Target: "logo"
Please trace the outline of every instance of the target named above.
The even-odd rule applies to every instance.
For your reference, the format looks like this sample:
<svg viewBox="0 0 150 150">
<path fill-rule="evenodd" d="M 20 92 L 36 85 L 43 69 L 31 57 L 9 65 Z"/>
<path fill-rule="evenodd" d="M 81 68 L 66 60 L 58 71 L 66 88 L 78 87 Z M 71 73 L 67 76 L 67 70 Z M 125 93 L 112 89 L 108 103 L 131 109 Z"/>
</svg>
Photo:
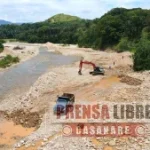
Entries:
<svg viewBox="0 0 150 150">
<path fill-rule="evenodd" d="M 115 103 L 106 102 L 102 103 L 95 103 L 67 105 L 62 107 L 58 107 L 56 115 L 56 122 L 54 123 L 59 123 L 63 124 L 63 128 L 62 131 L 64 136 L 75 136 L 82 137 L 95 136 L 99 137 L 103 136 L 103 137 L 107 136 L 112 137 L 120 137 L 124 136 L 139 137 L 148 135 L 150 130 L 149 130 L 147 126 L 150 122 L 150 104 L 124 103 Z"/>
</svg>

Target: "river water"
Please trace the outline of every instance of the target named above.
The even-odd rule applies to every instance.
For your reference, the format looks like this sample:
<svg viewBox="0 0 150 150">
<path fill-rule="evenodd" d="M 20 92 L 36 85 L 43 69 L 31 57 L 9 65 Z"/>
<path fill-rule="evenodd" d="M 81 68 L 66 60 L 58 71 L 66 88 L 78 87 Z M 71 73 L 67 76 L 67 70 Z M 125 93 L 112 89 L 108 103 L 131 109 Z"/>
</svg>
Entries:
<svg viewBox="0 0 150 150">
<path fill-rule="evenodd" d="M 18 93 L 19 95 L 21 91 L 28 88 L 33 85 L 36 80 L 44 73 L 47 71 L 50 66 L 57 66 L 64 65 L 68 65 L 75 62 L 79 60 L 79 57 L 75 56 L 63 56 L 63 55 L 50 52 L 47 51 L 47 47 L 40 47 L 39 54 L 36 56 L 25 62 L 23 62 L 13 67 L 8 69 L 7 71 L 3 72 L 0 73 L 0 100 L 3 99 L 1 98 L 11 91 L 18 91 Z M 17 94 L 16 92 L 15 93 Z"/>
</svg>

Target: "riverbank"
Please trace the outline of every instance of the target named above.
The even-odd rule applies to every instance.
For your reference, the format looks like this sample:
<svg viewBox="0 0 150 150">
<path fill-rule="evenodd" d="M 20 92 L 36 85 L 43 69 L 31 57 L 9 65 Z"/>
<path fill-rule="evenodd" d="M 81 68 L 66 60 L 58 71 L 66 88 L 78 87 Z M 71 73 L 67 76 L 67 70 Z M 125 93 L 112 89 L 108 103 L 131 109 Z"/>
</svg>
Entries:
<svg viewBox="0 0 150 150">
<path fill-rule="evenodd" d="M 0 52 L 0 59 L 1 59 L 7 55 L 10 55 L 14 57 L 18 57 L 20 60 L 19 64 L 20 63 L 26 61 L 32 58 L 33 57 L 35 57 L 39 52 L 39 47 L 43 45 L 41 44 L 31 44 L 25 43 L 15 42 L 11 42 L 9 43 L 5 43 L 4 46 L 4 50 L 1 54 Z M 7 68 L 0 68 L 0 72 L 2 71 L 6 71 L 4 70 L 9 69 Z M 9 68 L 12 67 L 18 64 L 18 63 L 16 64 L 12 64 Z"/>
<path fill-rule="evenodd" d="M 140 139 L 136 138 L 75 138 L 71 137 L 67 138 L 62 137 L 61 130 L 62 127 L 61 124 L 53 124 L 56 119 L 53 113 L 53 107 L 55 103 L 57 96 L 62 94 L 63 92 L 67 92 L 75 94 L 77 103 L 84 102 L 98 102 L 105 101 L 106 103 L 113 102 L 133 102 L 137 101 L 142 102 L 150 100 L 150 92 L 149 94 L 150 86 L 150 72 L 137 73 L 133 72 L 132 67 L 133 64 L 132 59 L 132 55 L 128 52 L 122 53 L 93 51 L 92 49 L 80 48 L 73 46 L 68 46 L 66 47 L 49 43 L 44 45 L 47 46 L 50 50 L 52 49 L 56 52 L 65 55 L 76 55 L 84 57 L 85 60 L 94 62 L 97 66 L 103 66 L 106 72 L 106 76 L 92 76 L 88 73 L 93 69 L 89 66 L 84 66 L 82 77 L 78 75 L 79 61 L 73 64 L 61 66 L 54 67 L 50 67 L 46 73 L 39 77 L 37 81 L 31 87 L 26 94 L 22 95 L 17 95 L 4 100 L 0 106 L 0 110 L 8 113 L 9 114 L 18 110 L 23 110 L 30 113 L 35 112 L 39 114 L 41 122 L 40 126 L 30 135 L 12 145 L 16 150 L 34 150 L 39 149 L 43 150 L 56 149 L 60 150 L 65 148 L 74 150 L 79 149 L 91 150 L 96 149 L 105 150 L 134 149 L 135 146 L 137 150 L 147 150 L 149 146 L 150 137 L 146 137 L 143 143 L 137 142 Z M 19 117 L 16 115 L 10 115 L 12 120 Z M 33 120 L 29 120 L 28 124 L 30 124 Z M 24 117 L 23 113 L 19 118 Z M 25 127 L 25 122 L 21 124 Z M 17 122 L 21 123 L 21 120 L 17 121 Z"/>
</svg>

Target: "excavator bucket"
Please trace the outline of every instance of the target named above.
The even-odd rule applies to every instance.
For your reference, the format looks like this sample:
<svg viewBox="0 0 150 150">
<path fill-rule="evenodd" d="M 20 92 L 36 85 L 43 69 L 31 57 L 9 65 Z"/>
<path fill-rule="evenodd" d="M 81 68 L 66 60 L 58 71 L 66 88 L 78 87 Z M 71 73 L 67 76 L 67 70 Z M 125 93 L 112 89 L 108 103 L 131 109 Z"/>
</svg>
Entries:
<svg viewBox="0 0 150 150">
<path fill-rule="evenodd" d="M 82 75 L 82 73 L 79 69 L 78 74 L 81 75 Z"/>
</svg>

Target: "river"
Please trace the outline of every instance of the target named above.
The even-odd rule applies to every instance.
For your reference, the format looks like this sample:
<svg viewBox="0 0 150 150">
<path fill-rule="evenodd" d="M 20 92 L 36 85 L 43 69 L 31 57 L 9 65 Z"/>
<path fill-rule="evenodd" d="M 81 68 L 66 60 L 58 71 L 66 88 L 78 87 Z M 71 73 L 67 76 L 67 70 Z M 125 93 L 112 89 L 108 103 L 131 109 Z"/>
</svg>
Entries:
<svg viewBox="0 0 150 150">
<path fill-rule="evenodd" d="M 40 47 L 38 55 L 32 58 L 13 67 L 12 67 L 5 71 L 0 73 L 0 99 L 1 99 L 5 96 L 11 91 L 15 91 L 15 94 L 19 94 L 33 85 L 36 80 L 50 68 L 50 66 L 57 66 L 64 65 L 68 65 L 75 62 L 79 60 L 79 57 L 75 56 L 66 56 L 47 51 L 47 47 Z"/>
</svg>

